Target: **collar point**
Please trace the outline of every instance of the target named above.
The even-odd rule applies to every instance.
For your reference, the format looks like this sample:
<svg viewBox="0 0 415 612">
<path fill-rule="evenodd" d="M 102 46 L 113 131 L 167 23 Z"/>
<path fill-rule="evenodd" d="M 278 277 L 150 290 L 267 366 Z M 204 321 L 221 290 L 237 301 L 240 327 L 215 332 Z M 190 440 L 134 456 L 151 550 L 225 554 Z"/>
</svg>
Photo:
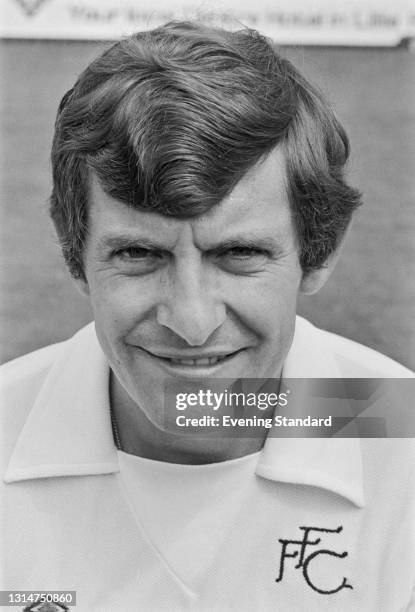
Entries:
<svg viewBox="0 0 415 612">
<path fill-rule="evenodd" d="M 32 465 L 20 467 L 9 466 L 2 480 L 7 484 L 24 481 L 47 478 L 59 477 L 82 476 L 90 476 L 103 475 L 120 472 L 120 468 L 118 462 L 111 461 L 109 462 L 86 464 L 76 464 Z"/>
<path fill-rule="evenodd" d="M 300 486 L 313 487 L 327 491 L 343 498 L 347 500 L 360 509 L 365 508 L 365 497 L 362 487 L 329 477 L 326 473 L 315 472 L 306 474 L 298 472 L 297 470 L 288 470 L 286 469 L 280 470 L 271 465 L 262 464 L 257 467 L 256 473 L 263 478 L 274 481 L 295 486 Z"/>
</svg>

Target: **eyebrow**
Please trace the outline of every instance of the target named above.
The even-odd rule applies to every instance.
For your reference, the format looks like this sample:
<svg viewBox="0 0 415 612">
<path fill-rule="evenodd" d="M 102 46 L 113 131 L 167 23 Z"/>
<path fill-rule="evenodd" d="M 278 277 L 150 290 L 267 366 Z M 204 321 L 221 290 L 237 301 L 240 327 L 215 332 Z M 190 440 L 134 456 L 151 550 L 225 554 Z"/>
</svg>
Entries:
<svg viewBox="0 0 415 612">
<path fill-rule="evenodd" d="M 98 248 L 115 249 L 129 248 L 138 246 L 154 250 L 166 250 L 166 247 L 153 241 L 145 237 L 137 236 L 133 236 L 126 234 L 118 234 L 116 235 L 103 236 L 99 241 Z"/>
<path fill-rule="evenodd" d="M 278 239 L 270 236 L 260 236 L 254 233 L 251 232 L 233 236 L 202 250 L 208 253 L 219 253 L 234 248 L 240 247 L 258 249 L 271 252 L 277 255 L 284 251 L 282 246 Z M 101 238 L 98 244 L 99 249 L 106 249 L 119 250 L 137 247 L 151 249 L 149 250 L 168 251 L 172 248 L 143 236 L 134 236 L 127 234 L 118 234 L 116 235 L 108 235 Z"/>
<path fill-rule="evenodd" d="M 248 235 L 244 234 L 245 235 L 234 236 L 219 243 L 208 249 L 209 252 L 220 252 L 239 247 L 258 249 L 279 254 L 282 250 L 282 246 L 275 238 L 263 236 L 257 236 L 253 234 Z"/>
</svg>

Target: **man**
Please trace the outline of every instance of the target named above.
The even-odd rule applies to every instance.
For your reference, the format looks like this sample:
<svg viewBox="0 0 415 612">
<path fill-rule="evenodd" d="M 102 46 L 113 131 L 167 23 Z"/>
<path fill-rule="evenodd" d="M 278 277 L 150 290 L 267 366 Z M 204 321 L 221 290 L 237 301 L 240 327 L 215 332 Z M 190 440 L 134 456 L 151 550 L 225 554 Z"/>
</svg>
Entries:
<svg viewBox="0 0 415 612">
<path fill-rule="evenodd" d="M 408 370 L 374 351 L 318 329 L 295 315 L 298 293 L 316 293 L 334 268 L 348 223 L 359 202 L 359 193 L 344 182 L 343 171 L 349 152 L 348 137 L 321 95 L 255 31 L 230 32 L 187 23 L 173 23 L 116 43 L 90 65 L 63 99 L 58 112 L 52 155 L 54 183 L 50 209 L 70 272 L 91 301 L 95 322 L 64 343 L 45 348 L 5 366 L 4 457 L 4 590 L 76 590 L 78 610 L 338 610 L 409 611 L 415 577 L 414 532 L 414 444 L 409 440 L 273 438 L 263 426 L 253 437 L 173 431 L 166 425 L 165 392 L 169 384 L 186 385 L 205 380 L 287 379 L 408 377 Z"/>
</svg>

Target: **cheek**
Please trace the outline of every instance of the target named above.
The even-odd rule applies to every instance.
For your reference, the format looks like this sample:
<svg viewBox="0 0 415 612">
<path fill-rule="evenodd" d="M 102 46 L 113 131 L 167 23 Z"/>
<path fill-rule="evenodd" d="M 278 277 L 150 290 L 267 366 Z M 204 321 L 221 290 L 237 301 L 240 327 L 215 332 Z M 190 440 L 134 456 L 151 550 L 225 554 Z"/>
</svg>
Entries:
<svg viewBox="0 0 415 612">
<path fill-rule="evenodd" d="M 104 326 L 109 331 L 116 335 L 122 335 L 127 332 L 140 320 L 147 316 L 152 309 L 154 304 L 152 297 L 152 293 L 149 288 L 138 283 L 136 279 L 125 277 L 121 278 L 113 278 L 92 286 L 90 294 L 92 308 L 95 318 L 97 324 Z"/>
<path fill-rule="evenodd" d="M 249 283 L 239 286 L 236 282 L 233 291 L 231 286 L 229 292 L 229 306 L 247 326 L 256 331 L 258 335 L 269 337 L 284 335 L 286 330 L 290 336 L 292 323 L 295 320 L 299 280 L 296 276 L 277 277 L 270 274 L 263 278 L 251 278 Z"/>
</svg>

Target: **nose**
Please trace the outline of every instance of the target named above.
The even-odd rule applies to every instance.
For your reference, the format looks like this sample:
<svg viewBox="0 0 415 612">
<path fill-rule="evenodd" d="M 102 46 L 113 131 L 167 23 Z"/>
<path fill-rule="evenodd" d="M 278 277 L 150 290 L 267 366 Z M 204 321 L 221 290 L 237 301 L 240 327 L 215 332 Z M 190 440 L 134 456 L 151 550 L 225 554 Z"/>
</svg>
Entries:
<svg viewBox="0 0 415 612">
<path fill-rule="evenodd" d="M 202 262 L 186 261 L 175 266 L 174 270 L 170 271 L 169 278 L 165 285 L 163 298 L 157 308 L 157 320 L 159 324 L 168 328 L 183 339 L 191 346 L 200 346 L 204 344 L 215 330 L 222 325 L 226 317 L 226 306 L 220 299 L 217 292 L 218 288 L 203 268 Z"/>
</svg>

